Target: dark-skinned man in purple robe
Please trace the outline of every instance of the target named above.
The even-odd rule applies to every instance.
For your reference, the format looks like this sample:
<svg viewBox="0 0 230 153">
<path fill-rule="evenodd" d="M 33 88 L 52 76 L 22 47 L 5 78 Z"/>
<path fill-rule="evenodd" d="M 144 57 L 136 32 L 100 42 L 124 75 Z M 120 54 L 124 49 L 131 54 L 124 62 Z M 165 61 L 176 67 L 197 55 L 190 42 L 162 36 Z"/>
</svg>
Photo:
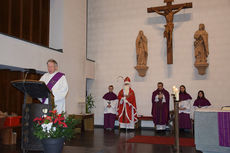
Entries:
<svg viewBox="0 0 230 153">
<path fill-rule="evenodd" d="M 163 83 L 158 81 L 157 88 L 152 94 L 152 112 L 153 120 L 155 127 L 156 130 L 166 130 L 166 127 L 168 123 L 169 119 L 169 106 L 170 96 L 168 91 L 163 88 Z"/>
</svg>

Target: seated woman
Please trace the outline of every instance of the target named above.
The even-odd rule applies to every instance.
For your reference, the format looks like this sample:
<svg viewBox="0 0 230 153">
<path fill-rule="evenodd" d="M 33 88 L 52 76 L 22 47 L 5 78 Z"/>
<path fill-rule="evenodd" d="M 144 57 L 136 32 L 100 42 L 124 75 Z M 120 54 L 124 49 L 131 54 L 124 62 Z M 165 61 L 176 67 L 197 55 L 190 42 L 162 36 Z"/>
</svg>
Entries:
<svg viewBox="0 0 230 153">
<path fill-rule="evenodd" d="M 211 102 L 210 104 L 209 100 L 206 99 L 203 91 L 201 89 L 198 93 L 197 99 L 195 100 L 193 105 L 194 107 L 194 109 L 205 107 L 207 107 L 211 105 Z"/>
<path fill-rule="evenodd" d="M 190 119 L 191 107 L 191 102 L 192 98 L 186 91 L 186 89 L 184 85 L 182 85 L 180 86 L 179 101 L 180 101 L 179 104 L 179 128 L 182 129 L 190 129 L 192 128 L 191 117 Z"/>
</svg>

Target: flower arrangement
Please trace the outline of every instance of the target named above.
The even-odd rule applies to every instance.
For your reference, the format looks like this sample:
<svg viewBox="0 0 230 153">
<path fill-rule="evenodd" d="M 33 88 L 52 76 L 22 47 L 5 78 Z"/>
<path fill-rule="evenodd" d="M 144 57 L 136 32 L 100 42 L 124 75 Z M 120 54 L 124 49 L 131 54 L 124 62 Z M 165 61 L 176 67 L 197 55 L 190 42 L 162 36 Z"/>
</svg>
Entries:
<svg viewBox="0 0 230 153">
<path fill-rule="evenodd" d="M 43 117 L 38 117 L 33 120 L 35 122 L 34 127 L 34 134 L 37 138 L 41 139 L 54 138 L 64 138 L 68 140 L 72 138 L 74 134 L 74 129 L 76 125 L 77 123 L 78 125 L 78 120 L 74 119 L 73 117 L 69 117 L 65 118 L 65 113 L 59 114 L 58 114 L 56 110 L 52 110 L 48 115 L 43 115 Z"/>
</svg>

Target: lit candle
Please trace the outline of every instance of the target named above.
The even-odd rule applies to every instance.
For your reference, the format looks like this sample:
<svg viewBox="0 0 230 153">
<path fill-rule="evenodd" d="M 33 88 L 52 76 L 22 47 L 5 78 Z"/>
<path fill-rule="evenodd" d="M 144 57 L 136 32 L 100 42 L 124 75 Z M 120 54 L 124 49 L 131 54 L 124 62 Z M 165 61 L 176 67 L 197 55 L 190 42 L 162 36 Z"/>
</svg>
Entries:
<svg viewBox="0 0 230 153">
<path fill-rule="evenodd" d="M 175 91 L 176 87 L 174 86 L 173 85 L 172 92 L 175 96 Z"/>
<path fill-rule="evenodd" d="M 179 91 L 176 87 L 175 93 L 176 101 L 179 101 Z"/>
</svg>

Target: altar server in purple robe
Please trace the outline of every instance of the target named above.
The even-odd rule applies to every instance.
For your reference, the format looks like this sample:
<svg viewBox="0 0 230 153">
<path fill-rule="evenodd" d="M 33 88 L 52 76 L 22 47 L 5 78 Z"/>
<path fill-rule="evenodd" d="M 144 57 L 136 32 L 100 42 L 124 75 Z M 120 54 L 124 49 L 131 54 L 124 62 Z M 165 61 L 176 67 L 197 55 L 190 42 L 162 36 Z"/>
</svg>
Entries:
<svg viewBox="0 0 230 153">
<path fill-rule="evenodd" d="M 211 105 L 211 104 L 208 99 L 206 99 L 204 92 L 205 91 L 200 90 L 198 93 L 197 99 L 195 100 L 193 105 L 195 109 L 200 108 L 205 108 Z"/>
<path fill-rule="evenodd" d="M 107 93 L 103 96 L 104 108 L 104 129 L 106 129 L 110 130 L 114 129 L 114 125 L 116 118 L 117 108 L 118 100 L 117 96 L 113 91 L 113 85 L 110 85 L 108 88 L 109 92 Z"/>
<path fill-rule="evenodd" d="M 182 129 L 190 129 L 192 128 L 191 117 L 190 119 L 191 111 L 191 102 L 192 98 L 186 91 L 186 89 L 184 85 L 182 85 L 180 86 L 179 101 L 180 101 L 179 104 L 179 128 Z"/>
<path fill-rule="evenodd" d="M 66 78 L 64 73 L 58 72 L 58 63 L 53 59 L 49 59 L 47 62 L 48 73 L 46 73 L 41 77 L 40 81 L 44 81 L 47 86 L 52 92 L 54 96 L 54 101 L 56 106 L 55 110 L 56 109 L 59 114 L 63 112 L 65 112 L 65 98 L 67 94 L 68 90 L 68 86 Z M 40 101 L 43 103 L 48 104 L 48 100 L 47 98 Z"/>
<path fill-rule="evenodd" d="M 156 130 L 165 130 L 169 120 L 169 104 L 170 96 L 168 91 L 163 88 L 163 83 L 158 81 L 157 88 L 152 94 L 152 112 L 153 120 L 155 127 Z"/>
</svg>

